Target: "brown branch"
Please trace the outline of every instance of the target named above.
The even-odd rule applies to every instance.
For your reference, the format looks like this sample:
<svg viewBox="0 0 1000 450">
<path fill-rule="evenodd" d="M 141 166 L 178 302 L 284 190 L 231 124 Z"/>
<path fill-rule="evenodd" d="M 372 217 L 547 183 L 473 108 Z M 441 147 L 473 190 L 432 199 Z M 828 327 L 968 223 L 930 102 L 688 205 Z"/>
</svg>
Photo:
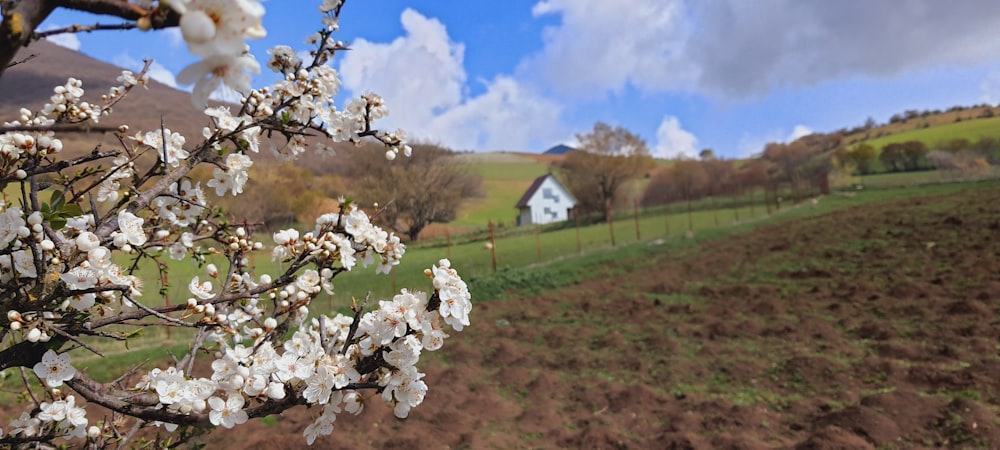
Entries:
<svg viewBox="0 0 1000 450">
<path fill-rule="evenodd" d="M 93 25 L 72 25 L 67 27 L 39 32 L 34 33 L 32 40 L 38 40 L 61 34 L 98 31 L 107 30 L 128 30 L 137 28 L 137 25 L 133 23 L 111 24 L 102 24 L 98 23 Z"/>
<path fill-rule="evenodd" d="M 371 292 L 368 292 L 362 305 L 358 306 L 356 300 L 352 306 L 352 309 L 354 313 L 354 316 L 347 335 L 345 341 L 343 348 L 341 350 L 341 354 L 346 355 L 352 340 L 353 340 L 359 326 L 362 313 L 371 297 Z"/>
<path fill-rule="evenodd" d="M 159 406 L 159 397 L 153 393 L 136 393 L 115 388 L 96 381 L 79 372 L 73 378 L 65 383 L 87 400 L 112 410 L 138 419 L 150 421 L 159 421 L 181 425 L 207 427 L 211 425 L 207 414 L 195 414 L 185 415 L 169 411 Z"/>
<path fill-rule="evenodd" d="M 85 123 L 57 123 L 52 125 L 20 125 L 0 126 L 0 133 L 19 132 L 43 132 L 48 131 L 66 133 L 99 133 L 118 132 L 119 127 L 92 125 Z"/>
<path fill-rule="evenodd" d="M 54 163 L 44 166 L 39 166 L 26 170 L 28 176 L 61 171 L 62 170 L 78 165 L 93 161 L 110 157 L 116 157 L 120 155 L 119 151 L 104 152 L 100 152 L 95 149 L 92 153 L 76 158 L 68 160 L 60 160 Z"/>
<path fill-rule="evenodd" d="M 126 0 L 58 0 L 58 6 L 90 13 L 94 14 L 115 16 L 128 20 L 136 20 L 150 13 L 149 12 Z"/>
<path fill-rule="evenodd" d="M 7 2 L 2 12 L 2 22 L 0 22 L 0 78 L 11 64 L 20 48 L 29 42 L 35 28 L 41 24 L 51 13 L 57 5 L 55 0 L 36 0 L 30 1 Z"/>
<path fill-rule="evenodd" d="M 41 361 L 42 355 L 50 348 L 59 348 L 65 341 L 59 337 L 54 337 L 48 344 L 40 342 L 23 341 L 6 348 L 0 352 L 0 371 L 4 370 L 11 367 L 33 367 L 37 362 Z"/>
</svg>

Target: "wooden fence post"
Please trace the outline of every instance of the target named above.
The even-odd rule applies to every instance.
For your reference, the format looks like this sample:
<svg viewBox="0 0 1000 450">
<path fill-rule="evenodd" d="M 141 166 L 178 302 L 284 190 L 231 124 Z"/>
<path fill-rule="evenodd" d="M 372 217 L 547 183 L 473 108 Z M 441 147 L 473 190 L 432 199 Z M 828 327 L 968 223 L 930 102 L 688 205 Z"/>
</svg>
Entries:
<svg viewBox="0 0 1000 450">
<path fill-rule="evenodd" d="M 633 207 L 634 205 L 634 218 L 635 224 L 636 240 L 641 242 L 641 236 L 639 216 L 638 209 L 638 201 L 635 201 Z"/>
<path fill-rule="evenodd" d="M 605 202 L 606 216 L 607 222 L 608 222 L 611 241 L 611 245 L 614 247 L 616 246 L 616 242 L 614 228 L 614 222 L 612 206 L 610 198 Z"/>
<path fill-rule="evenodd" d="M 665 196 L 664 211 L 664 216 L 665 236 L 670 236 L 669 210 L 670 204 L 669 200 L 669 196 Z"/>
<path fill-rule="evenodd" d="M 168 286 L 169 282 L 168 281 L 168 272 L 165 270 L 161 272 L 162 274 L 162 281 L 161 279 L 162 286 Z M 165 306 L 170 307 L 169 289 L 164 289 L 164 298 Z M 171 331 L 172 327 L 167 325 L 166 329 L 166 333 L 168 340 L 171 336 Z"/>
<path fill-rule="evenodd" d="M 541 239 L 540 240 L 541 230 L 541 225 L 536 225 L 535 230 L 535 238 L 536 248 L 537 262 L 540 263 L 542 262 Z"/>
<path fill-rule="evenodd" d="M 492 267 L 494 274 L 497 270 L 496 254 L 495 243 L 494 226 L 491 218 L 488 222 L 488 227 L 490 239 L 490 247 L 492 263 Z"/>
<path fill-rule="evenodd" d="M 582 254 L 582 246 L 580 230 L 579 215 L 579 209 L 575 207 L 573 208 L 574 214 L 576 233 L 576 242 L 578 251 L 578 255 Z"/>
<path fill-rule="evenodd" d="M 447 252 L 447 257 L 450 261 L 451 259 L 451 249 L 452 245 L 450 235 L 450 227 L 446 226 L 445 229 L 446 240 Z"/>
</svg>

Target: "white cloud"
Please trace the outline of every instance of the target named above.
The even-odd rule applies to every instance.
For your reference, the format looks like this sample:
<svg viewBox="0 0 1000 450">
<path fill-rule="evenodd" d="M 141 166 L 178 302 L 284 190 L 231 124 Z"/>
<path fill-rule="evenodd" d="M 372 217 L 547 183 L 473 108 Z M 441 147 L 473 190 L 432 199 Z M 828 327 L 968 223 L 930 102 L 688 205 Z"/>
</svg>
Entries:
<svg viewBox="0 0 1000 450">
<path fill-rule="evenodd" d="M 476 97 L 471 98 L 433 118 L 426 128 L 427 137 L 440 140 L 444 144 L 456 149 L 473 149 L 529 151 L 540 142 L 547 142 L 561 135 L 555 127 L 559 121 L 562 107 L 527 90 L 511 77 L 499 77 L 487 85 L 486 92 Z"/>
<path fill-rule="evenodd" d="M 412 9 L 406 9 L 402 14 L 401 19 L 405 35 L 387 44 L 373 43 L 361 38 L 352 44 L 352 50 L 346 53 L 340 64 L 340 71 L 345 87 L 356 93 L 369 88 L 387 99 L 393 124 L 426 124 L 436 112 L 457 106 L 462 101 L 462 92 L 466 77 L 463 65 L 464 46 L 451 41 L 443 24 L 435 19 L 427 18 Z"/>
<path fill-rule="evenodd" d="M 697 156 L 698 152 L 697 146 L 698 140 L 693 134 L 683 129 L 677 117 L 668 115 L 664 117 L 660 125 L 657 130 L 657 143 L 655 149 L 655 156 L 661 158 L 666 158 L 670 159 L 682 157 L 685 158 L 693 158 Z"/>
<path fill-rule="evenodd" d="M 540 72 L 549 85 L 562 94 L 579 97 L 601 97 L 608 91 L 619 92 L 631 85 L 645 91 L 660 91 L 685 88 L 696 75 L 684 54 L 683 45 L 689 32 L 684 20 L 685 6 L 680 0 L 628 0 L 615 2 L 604 0 L 546 0 L 536 4 L 531 11 L 535 16 L 558 15 L 561 19 L 561 24 L 544 29 L 544 49 L 521 66 L 522 73 Z"/>
<path fill-rule="evenodd" d="M 997 104 L 1000 100 L 1000 72 L 992 71 L 980 82 L 981 100 L 982 102 L 990 104 Z"/>
<path fill-rule="evenodd" d="M 989 0 L 946 2 L 935 0 L 907 0 L 903 2 L 872 2 L 868 0 L 815 1 L 787 0 L 767 0 L 762 3 L 743 0 L 688 1 L 680 0 L 541 0 L 531 10 L 536 17 L 557 16 L 559 23 L 544 30 L 544 48 L 523 63 L 522 73 L 538 72 L 551 89 L 576 97 L 599 97 L 631 87 L 644 92 L 693 92 L 725 98 L 759 97 L 777 88 L 812 86 L 825 81 L 856 76 L 889 78 L 917 70 L 1000 61 L 1000 40 L 995 39 L 996 24 L 1000 19 L 1000 2 Z"/>
<path fill-rule="evenodd" d="M 791 133 L 785 141 L 786 142 L 792 142 L 802 137 L 810 135 L 815 132 L 809 127 L 805 125 L 799 124 L 794 127 Z"/>
<path fill-rule="evenodd" d="M 150 78 L 173 88 L 178 89 L 174 74 L 160 63 L 154 61 L 151 65 L 147 73 Z M 112 63 L 119 67 L 136 72 L 142 69 L 144 62 L 137 60 L 126 53 L 122 53 L 113 58 Z"/>
<path fill-rule="evenodd" d="M 75 33 L 63 33 L 50 36 L 45 39 L 48 41 L 65 48 L 76 51 L 80 51 L 81 43 L 78 37 Z M 53 24 L 45 28 L 45 31 L 64 28 L 60 25 Z"/>
<path fill-rule="evenodd" d="M 539 141 L 548 141 L 560 137 L 557 125 L 561 109 L 557 104 L 538 95 L 513 78 L 504 75 L 485 83 L 485 93 L 470 98 L 465 87 L 467 77 L 464 67 L 464 45 L 451 41 L 444 25 L 436 19 L 426 17 L 408 8 L 400 16 L 405 34 L 389 43 L 375 43 L 363 40 L 356 41 L 341 61 L 339 69 L 345 87 L 355 95 L 370 89 L 385 97 L 391 115 L 380 123 L 379 128 L 402 128 L 413 138 L 428 140 L 459 150 L 523 150 Z"/>
<path fill-rule="evenodd" d="M 698 82 L 701 89 L 733 96 L 760 95 L 780 86 L 811 86 L 823 81 L 857 75 L 886 78 L 921 69 L 951 65 L 970 65 L 1000 59 L 1000 41 L 995 40 L 996 24 L 1000 17 L 1000 2 L 986 0 L 954 2 L 943 2 L 936 0 L 908 0 L 904 2 L 872 2 L 868 0 L 850 0 L 803 2 L 796 0 L 770 0 L 764 8 L 759 3 L 740 0 L 722 0 L 709 3 L 699 2 L 691 14 L 698 25 L 688 44 L 688 52 L 702 72 Z"/>
</svg>

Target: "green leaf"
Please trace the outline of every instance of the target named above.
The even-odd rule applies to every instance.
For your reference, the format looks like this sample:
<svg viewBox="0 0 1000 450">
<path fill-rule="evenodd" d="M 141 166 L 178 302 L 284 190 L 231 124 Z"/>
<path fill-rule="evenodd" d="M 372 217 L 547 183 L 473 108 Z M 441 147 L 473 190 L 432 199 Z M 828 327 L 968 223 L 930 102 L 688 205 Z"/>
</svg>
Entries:
<svg viewBox="0 0 1000 450">
<path fill-rule="evenodd" d="M 79 205 L 75 203 L 71 203 L 66 205 L 63 209 L 65 216 L 70 217 L 74 217 L 78 216 L 83 215 L 83 210 Z"/>
<path fill-rule="evenodd" d="M 56 190 L 52 192 L 50 199 L 52 205 L 52 209 L 56 210 L 60 209 L 65 202 L 65 196 L 63 191 Z"/>
</svg>

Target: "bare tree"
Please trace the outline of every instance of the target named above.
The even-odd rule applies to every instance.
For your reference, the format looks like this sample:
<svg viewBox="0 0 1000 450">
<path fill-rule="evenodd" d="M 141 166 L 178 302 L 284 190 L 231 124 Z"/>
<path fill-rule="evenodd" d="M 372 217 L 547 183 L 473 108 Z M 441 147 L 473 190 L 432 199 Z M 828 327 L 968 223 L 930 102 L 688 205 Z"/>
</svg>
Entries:
<svg viewBox="0 0 1000 450">
<path fill-rule="evenodd" d="M 581 147 L 577 151 L 569 153 L 562 165 L 565 184 L 580 203 L 582 209 L 590 211 L 603 210 L 606 220 L 610 220 L 616 196 L 625 183 L 636 178 L 652 168 L 653 162 L 646 142 L 638 136 L 620 126 L 616 127 L 598 122 L 590 133 L 576 135 Z"/>
<path fill-rule="evenodd" d="M 413 145 L 414 150 L 411 157 L 387 164 L 374 152 L 368 151 L 354 152 L 348 157 L 351 174 L 361 174 L 352 181 L 352 191 L 357 193 L 356 197 L 364 203 L 378 203 L 382 205 L 377 221 L 409 237 L 410 241 L 417 241 L 422 230 L 432 223 L 444 223 L 453 220 L 463 200 L 482 196 L 481 177 L 472 175 L 455 157 L 453 152 L 435 145 Z"/>
</svg>

